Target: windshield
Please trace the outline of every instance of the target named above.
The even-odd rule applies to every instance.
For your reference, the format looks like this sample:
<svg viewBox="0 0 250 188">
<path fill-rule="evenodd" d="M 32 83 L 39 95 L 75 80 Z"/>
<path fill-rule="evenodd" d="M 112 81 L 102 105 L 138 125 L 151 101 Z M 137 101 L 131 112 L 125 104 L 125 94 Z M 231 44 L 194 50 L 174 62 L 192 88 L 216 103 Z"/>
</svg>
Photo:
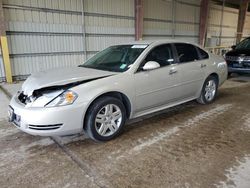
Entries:
<svg viewBox="0 0 250 188">
<path fill-rule="evenodd" d="M 148 45 L 119 45 L 117 46 L 112 46 L 98 53 L 87 61 L 82 65 L 79 66 L 81 67 L 92 68 L 102 70 L 116 72 L 123 72 L 129 69 L 134 62 L 147 46 Z"/>
<path fill-rule="evenodd" d="M 235 49 L 250 49 L 250 38 L 248 38 L 244 40 L 237 45 Z"/>
</svg>

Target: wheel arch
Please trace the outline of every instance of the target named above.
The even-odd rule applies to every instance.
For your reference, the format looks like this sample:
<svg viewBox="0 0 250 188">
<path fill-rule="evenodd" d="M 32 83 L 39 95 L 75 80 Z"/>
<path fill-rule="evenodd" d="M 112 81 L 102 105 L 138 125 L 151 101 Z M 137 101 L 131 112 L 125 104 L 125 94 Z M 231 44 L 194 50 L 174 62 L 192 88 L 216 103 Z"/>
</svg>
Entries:
<svg viewBox="0 0 250 188">
<path fill-rule="evenodd" d="M 199 95 L 196 100 L 198 100 L 196 101 L 201 104 L 205 104 L 209 103 L 205 101 L 203 97 L 203 90 L 207 81 L 209 77 L 211 77 L 215 78 L 216 83 L 217 81 L 217 86 L 216 90 L 218 89 L 219 85 L 219 76 L 218 74 L 214 72 L 214 73 L 209 74 L 206 78 L 201 89 L 199 93 Z M 214 100 L 213 98 L 212 102 Z"/>
<path fill-rule="evenodd" d="M 86 116 L 87 113 L 91 105 L 97 100 L 102 97 L 108 96 L 111 97 L 117 98 L 117 99 L 121 100 L 121 101 L 124 105 L 126 112 L 126 117 L 129 118 L 131 114 L 132 108 L 130 100 L 124 93 L 117 91 L 108 91 L 110 92 L 106 92 L 99 95 L 92 100 L 89 104 L 86 111 L 85 116 Z M 85 117 L 83 118 L 86 119 Z"/>
<path fill-rule="evenodd" d="M 215 73 L 210 73 L 212 74 L 208 75 L 207 79 L 209 76 L 212 76 L 216 78 L 217 82 L 218 85 L 219 83 L 219 75 L 218 74 L 214 72 Z"/>
</svg>

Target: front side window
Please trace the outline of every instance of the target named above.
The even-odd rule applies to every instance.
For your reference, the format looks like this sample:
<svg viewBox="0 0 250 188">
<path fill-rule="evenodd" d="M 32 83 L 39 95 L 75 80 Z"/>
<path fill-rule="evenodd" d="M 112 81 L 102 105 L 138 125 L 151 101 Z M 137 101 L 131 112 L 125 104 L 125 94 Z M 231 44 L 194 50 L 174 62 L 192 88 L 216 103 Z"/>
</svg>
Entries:
<svg viewBox="0 0 250 188">
<path fill-rule="evenodd" d="M 246 38 L 248 39 L 245 39 L 238 44 L 235 49 L 250 49 L 250 38 Z"/>
<path fill-rule="evenodd" d="M 112 46 L 98 53 L 87 61 L 82 65 L 79 66 L 82 67 L 97 69 L 106 71 L 119 72 L 124 72 L 129 69 L 138 57 L 144 50 L 147 46 L 148 45 L 120 45 L 116 46 Z"/>
<path fill-rule="evenodd" d="M 197 52 L 196 47 L 190 44 L 180 43 L 176 43 L 175 45 L 177 52 L 177 53 L 179 60 L 180 63 L 189 62 L 191 62 L 199 59 L 198 53 Z"/>
<path fill-rule="evenodd" d="M 154 61 L 158 63 L 159 63 L 160 67 L 163 67 L 169 65 L 174 61 L 172 52 L 171 45 L 169 44 L 165 44 L 156 47 L 152 50 L 149 53 L 146 57 L 143 62 L 140 66 L 140 70 L 147 62 L 152 61 Z"/>
</svg>

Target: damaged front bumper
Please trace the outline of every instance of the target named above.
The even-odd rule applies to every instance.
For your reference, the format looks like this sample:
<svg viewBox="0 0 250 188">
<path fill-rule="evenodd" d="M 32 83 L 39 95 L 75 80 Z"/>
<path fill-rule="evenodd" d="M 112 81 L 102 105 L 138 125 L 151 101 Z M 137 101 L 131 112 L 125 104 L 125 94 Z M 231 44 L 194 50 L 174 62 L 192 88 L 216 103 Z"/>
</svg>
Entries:
<svg viewBox="0 0 250 188">
<path fill-rule="evenodd" d="M 62 106 L 58 107 L 48 107 L 50 108 L 42 107 L 28 107 L 21 103 L 16 95 L 11 99 L 9 112 L 10 120 L 17 128 L 29 134 L 35 135 L 46 136 L 67 135 L 79 133 L 83 131 L 83 119 L 86 109 L 84 108 L 85 104 L 79 104 L 75 103 L 71 105 Z"/>
</svg>

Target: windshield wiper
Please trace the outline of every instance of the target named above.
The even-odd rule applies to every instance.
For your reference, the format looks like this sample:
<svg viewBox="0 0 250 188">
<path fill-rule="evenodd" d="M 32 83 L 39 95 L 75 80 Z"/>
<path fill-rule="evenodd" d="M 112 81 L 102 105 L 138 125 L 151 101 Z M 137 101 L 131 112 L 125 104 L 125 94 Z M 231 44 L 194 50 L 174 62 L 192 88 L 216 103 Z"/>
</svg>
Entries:
<svg viewBox="0 0 250 188">
<path fill-rule="evenodd" d="M 120 71 L 116 71 L 112 69 L 108 69 L 107 67 L 95 67 L 83 65 L 78 65 L 78 67 L 88 68 L 93 69 L 105 71 L 114 72 L 118 72 Z"/>
</svg>

